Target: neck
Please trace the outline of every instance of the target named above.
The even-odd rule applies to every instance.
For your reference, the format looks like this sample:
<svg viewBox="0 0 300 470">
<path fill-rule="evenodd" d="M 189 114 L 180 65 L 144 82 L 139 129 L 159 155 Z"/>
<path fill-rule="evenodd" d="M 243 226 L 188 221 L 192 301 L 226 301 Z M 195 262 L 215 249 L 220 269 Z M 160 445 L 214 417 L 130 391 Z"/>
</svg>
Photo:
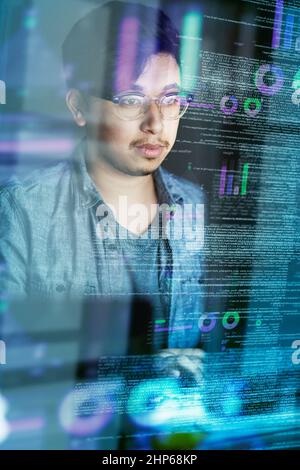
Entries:
<svg viewBox="0 0 300 470">
<path fill-rule="evenodd" d="M 117 170 L 106 162 L 104 159 L 99 158 L 89 158 L 88 154 L 87 167 L 89 173 L 100 193 L 104 201 L 109 204 L 117 204 L 120 196 L 126 196 L 129 204 L 143 204 L 147 205 L 152 204 L 158 204 L 154 181 L 152 174 L 141 176 L 132 176 Z"/>
</svg>

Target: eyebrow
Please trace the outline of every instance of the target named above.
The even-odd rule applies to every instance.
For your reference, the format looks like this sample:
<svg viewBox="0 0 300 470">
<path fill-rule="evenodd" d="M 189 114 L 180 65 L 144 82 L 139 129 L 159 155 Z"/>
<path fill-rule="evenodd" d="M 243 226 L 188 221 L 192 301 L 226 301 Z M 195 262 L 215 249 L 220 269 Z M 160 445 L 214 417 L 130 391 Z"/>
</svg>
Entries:
<svg viewBox="0 0 300 470">
<path fill-rule="evenodd" d="M 179 84 L 175 82 L 176 83 L 169 84 L 165 86 L 162 90 L 163 91 L 165 91 L 169 89 L 176 88 L 180 89 L 180 85 Z M 139 91 L 143 91 L 145 89 L 139 85 L 135 84 L 133 84 L 130 88 L 130 89 Z"/>
</svg>

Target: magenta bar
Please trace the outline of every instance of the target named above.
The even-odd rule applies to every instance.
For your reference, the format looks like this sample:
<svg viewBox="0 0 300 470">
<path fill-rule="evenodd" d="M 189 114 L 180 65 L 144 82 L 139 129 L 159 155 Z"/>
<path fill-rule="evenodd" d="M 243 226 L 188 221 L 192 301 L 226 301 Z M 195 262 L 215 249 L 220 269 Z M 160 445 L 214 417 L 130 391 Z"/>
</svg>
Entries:
<svg viewBox="0 0 300 470">
<path fill-rule="evenodd" d="M 129 88 L 134 78 L 138 39 L 139 25 L 137 18 L 131 16 L 125 18 L 122 23 L 119 38 L 118 63 L 116 68 L 115 87 L 116 94 Z"/>
<path fill-rule="evenodd" d="M 200 103 L 199 106 L 200 108 L 213 109 L 215 108 L 215 105 L 213 104 Z"/>
<path fill-rule="evenodd" d="M 282 21 L 284 5 L 284 0 L 276 0 L 275 14 L 273 30 L 272 44 L 272 48 L 276 48 L 275 49 L 280 47 L 280 39 L 281 35 Z"/>
<path fill-rule="evenodd" d="M 215 107 L 215 105 L 213 104 L 200 103 L 198 106 L 199 108 L 214 109 Z"/>
<path fill-rule="evenodd" d="M 46 139 L 44 140 L 22 140 L 0 141 L 0 153 L 4 153 L 8 152 L 37 154 L 44 153 L 48 154 L 51 153 L 63 153 L 71 151 L 74 145 L 72 140 L 66 139 L 54 139 L 52 140 Z"/>
<path fill-rule="evenodd" d="M 192 102 L 189 106 L 189 107 L 194 108 L 200 108 L 211 109 L 215 109 L 215 105 L 214 104 L 204 103 L 194 103 Z"/>
<path fill-rule="evenodd" d="M 11 431 L 16 432 L 22 432 L 39 430 L 45 427 L 45 422 L 44 418 L 40 417 L 34 417 L 36 418 L 25 419 L 11 422 L 10 425 Z"/>
<path fill-rule="evenodd" d="M 221 169 L 220 186 L 219 191 L 219 195 L 224 195 L 225 191 L 226 177 L 227 167 L 226 163 L 225 165 L 223 165 Z"/>
</svg>

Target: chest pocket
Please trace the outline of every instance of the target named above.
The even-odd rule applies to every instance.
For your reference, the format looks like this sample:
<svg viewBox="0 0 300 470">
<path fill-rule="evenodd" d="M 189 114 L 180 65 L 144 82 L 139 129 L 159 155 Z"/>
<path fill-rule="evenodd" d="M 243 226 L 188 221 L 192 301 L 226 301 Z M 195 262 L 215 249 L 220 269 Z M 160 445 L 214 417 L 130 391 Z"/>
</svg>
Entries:
<svg viewBox="0 0 300 470">
<path fill-rule="evenodd" d="M 61 277 L 57 276 L 51 279 L 47 278 L 43 278 L 38 276 L 32 276 L 28 288 L 30 297 L 37 297 L 53 299 L 57 300 L 76 297 L 81 297 L 84 295 L 90 295 L 96 293 L 94 287 L 89 283 L 84 284 L 84 282 L 67 280 Z"/>
<path fill-rule="evenodd" d="M 55 279 L 57 280 L 44 279 L 36 275 L 31 277 L 28 288 L 30 296 L 36 297 L 55 298 L 61 298 L 68 297 L 70 293 L 71 287 L 71 283 L 63 280 Z"/>
</svg>

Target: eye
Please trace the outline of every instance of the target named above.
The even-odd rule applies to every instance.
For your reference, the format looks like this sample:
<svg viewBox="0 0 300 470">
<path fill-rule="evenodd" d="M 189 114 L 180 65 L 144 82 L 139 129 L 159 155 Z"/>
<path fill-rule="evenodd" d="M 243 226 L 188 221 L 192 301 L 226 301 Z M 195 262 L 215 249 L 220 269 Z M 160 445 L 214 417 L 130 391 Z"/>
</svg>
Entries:
<svg viewBox="0 0 300 470">
<path fill-rule="evenodd" d="M 173 94 L 171 95 L 167 95 L 163 97 L 162 102 L 163 105 L 171 106 L 172 105 L 176 105 L 180 104 L 180 96 L 177 94 Z"/>
<path fill-rule="evenodd" d="M 138 95 L 128 95 L 120 97 L 119 102 L 120 105 L 122 106 L 131 107 L 140 106 L 143 102 L 143 97 L 142 97 Z"/>
</svg>

